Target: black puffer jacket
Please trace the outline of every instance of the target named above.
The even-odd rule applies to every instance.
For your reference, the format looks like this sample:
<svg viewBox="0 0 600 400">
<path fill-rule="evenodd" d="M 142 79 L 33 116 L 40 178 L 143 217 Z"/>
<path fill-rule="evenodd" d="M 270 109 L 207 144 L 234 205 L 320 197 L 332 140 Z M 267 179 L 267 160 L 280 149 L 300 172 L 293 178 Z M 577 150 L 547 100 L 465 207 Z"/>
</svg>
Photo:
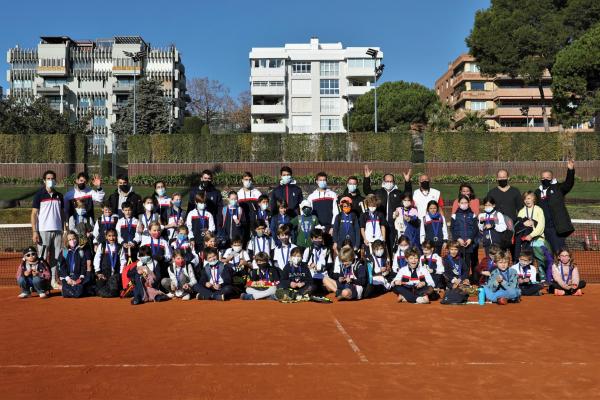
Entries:
<svg viewBox="0 0 600 400">
<path fill-rule="evenodd" d="M 537 203 L 541 206 L 547 219 L 549 212 L 557 234 L 567 236 L 575 230 L 565 204 L 565 197 L 574 186 L 575 178 L 575 169 L 568 169 L 565 181 L 561 183 L 554 183 L 550 185 L 546 192 L 546 198 L 542 200 L 540 188 L 536 189 L 535 194 Z M 548 220 L 545 225 L 548 226 Z"/>
</svg>

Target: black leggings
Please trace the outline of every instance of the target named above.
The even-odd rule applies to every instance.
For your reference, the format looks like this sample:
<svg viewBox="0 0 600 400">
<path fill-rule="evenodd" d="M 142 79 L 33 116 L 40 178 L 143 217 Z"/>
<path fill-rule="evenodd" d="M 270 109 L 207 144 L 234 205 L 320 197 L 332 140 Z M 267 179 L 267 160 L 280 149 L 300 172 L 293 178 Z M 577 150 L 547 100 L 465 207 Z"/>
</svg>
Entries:
<svg viewBox="0 0 600 400">
<path fill-rule="evenodd" d="M 564 289 L 559 285 L 555 282 L 551 282 L 553 283 L 549 286 L 549 293 L 554 293 L 555 289 L 564 290 L 566 295 L 571 295 L 575 293 L 578 289 L 582 289 L 586 287 L 586 282 L 580 279 L 577 289 Z"/>
<path fill-rule="evenodd" d="M 417 298 L 422 296 L 427 295 L 433 292 L 433 288 L 429 286 L 425 286 L 417 289 L 415 286 L 407 286 L 404 285 L 400 286 L 394 286 L 392 289 L 393 292 L 398 295 L 402 295 L 409 303 L 416 303 Z"/>
</svg>

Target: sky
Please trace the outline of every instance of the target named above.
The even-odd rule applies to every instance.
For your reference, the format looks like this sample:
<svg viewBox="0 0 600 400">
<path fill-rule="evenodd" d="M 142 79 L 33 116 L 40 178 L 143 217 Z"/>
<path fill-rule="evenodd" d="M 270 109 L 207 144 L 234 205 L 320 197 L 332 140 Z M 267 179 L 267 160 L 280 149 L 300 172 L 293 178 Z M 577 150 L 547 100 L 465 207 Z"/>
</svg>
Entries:
<svg viewBox="0 0 600 400">
<path fill-rule="evenodd" d="M 344 47 L 379 46 L 384 54 L 385 71 L 380 82 L 401 80 L 420 83 L 431 88 L 447 68 L 448 63 L 467 50 L 465 38 L 471 30 L 476 10 L 489 7 L 489 0 L 384 0 L 372 1 L 339 0 L 263 1 L 197 0 L 162 1 L 150 0 L 53 1 L 29 0 L 25 2 L 9 1 L 2 5 L 2 18 L 0 22 L 0 47 L 5 55 L 8 49 L 17 45 L 28 48 L 37 46 L 40 36 L 69 36 L 74 39 L 91 39 L 111 37 L 115 35 L 140 35 L 154 46 L 164 46 L 174 43 L 181 52 L 186 70 L 187 78 L 202 77 L 219 80 L 229 88 L 233 96 L 249 88 L 249 67 L 248 54 L 252 47 L 281 47 L 286 43 L 307 43 L 311 36 L 317 36 L 321 42 L 342 42 Z M 7 89 L 6 74 L 8 64 L 2 56 L 0 85 Z"/>
</svg>

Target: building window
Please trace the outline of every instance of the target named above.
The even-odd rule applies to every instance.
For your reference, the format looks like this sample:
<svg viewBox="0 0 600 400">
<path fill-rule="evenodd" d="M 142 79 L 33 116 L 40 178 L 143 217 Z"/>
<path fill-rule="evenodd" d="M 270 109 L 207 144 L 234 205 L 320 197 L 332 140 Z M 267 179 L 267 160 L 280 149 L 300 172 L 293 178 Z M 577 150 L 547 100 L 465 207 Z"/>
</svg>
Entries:
<svg viewBox="0 0 600 400">
<path fill-rule="evenodd" d="M 56 87 L 67 84 L 67 80 L 65 79 L 45 79 L 44 82 L 44 87 L 48 87 L 48 88 L 52 87 Z"/>
<path fill-rule="evenodd" d="M 479 73 L 480 71 L 480 70 L 477 64 L 469 63 L 467 65 L 466 63 L 465 70 L 466 72 L 470 72 Z"/>
<path fill-rule="evenodd" d="M 284 82 L 282 81 L 269 81 L 269 86 L 274 87 L 280 87 L 284 86 Z"/>
<path fill-rule="evenodd" d="M 311 63 L 309 62 L 293 62 L 292 65 L 292 72 L 295 73 L 311 73 Z"/>
<path fill-rule="evenodd" d="M 472 81 L 474 82 L 470 82 L 471 91 L 484 91 L 485 89 L 485 82 L 477 81 Z"/>
<path fill-rule="evenodd" d="M 13 80 L 12 83 L 14 89 L 28 89 L 32 88 L 32 81 L 30 80 Z"/>
<path fill-rule="evenodd" d="M 339 95 L 339 80 L 337 79 L 321 79 L 320 82 L 320 94 L 323 95 Z"/>
<path fill-rule="evenodd" d="M 106 103 L 106 99 L 104 98 L 95 98 L 93 102 L 94 107 L 105 107 Z"/>
<path fill-rule="evenodd" d="M 254 68 L 278 68 L 283 66 L 283 60 L 281 59 L 255 59 L 254 62 Z"/>
<path fill-rule="evenodd" d="M 79 101 L 79 107 L 82 108 L 88 108 L 90 105 L 90 99 L 88 98 L 80 98 Z"/>
<path fill-rule="evenodd" d="M 334 114 L 339 113 L 339 105 L 340 101 L 339 98 L 321 98 L 320 101 L 320 112 L 323 114 Z"/>
<path fill-rule="evenodd" d="M 483 101 L 471 101 L 471 105 L 470 109 L 474 111 L 479 111 L 488 109 L 487 108 L 487 102 Z"/>
<path fill-rule="evenodd" d="M 339 118 L 337 117 L 321 117 L 320 122 L 320 130 L 324 132 L 335 132 L 340 130 Z"/>
<path fill-rule="evenodd" d="M 368 58 L 359 58 L 357 59 L 348 59 L 348 68 L 363 68 L 374 69 L 375 67 L 375 63 L 373 59 L 372 58 L 366 59 Z"/>
<path fill-rule="evenodd" d="M 105 117 L 95 116 L 93 120 L 93 126 L 96 127 L 102 127 L 106 126 L 106 119 Z"/>
<path fill-rule="evenodd" d="M 253 84 L 253 86 L 258 87 L 264 87 L 268 86 L 268 81 L 254 81 Z"/>
<path fill-rule="evenodd" d="M 339 76 L 339 62 L 321 62 L 320 65 L 320 75 L 323 76 Z"/>
</svg>

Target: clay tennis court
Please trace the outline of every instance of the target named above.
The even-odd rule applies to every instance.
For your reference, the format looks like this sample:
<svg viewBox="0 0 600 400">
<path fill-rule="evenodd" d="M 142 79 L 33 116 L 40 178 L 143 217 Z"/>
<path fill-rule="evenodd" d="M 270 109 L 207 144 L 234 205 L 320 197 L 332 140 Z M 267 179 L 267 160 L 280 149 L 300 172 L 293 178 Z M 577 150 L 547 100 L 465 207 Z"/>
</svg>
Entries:
<svg viewBox="0 0 600 400">
<path fill-rule="evenodd" d="M 0 385 L 3 399 L 60 398 L 87 399 L 135 399 L 139 398 L 184 399 L 267 399 L 360 398 L 377 399 L 414 397 L 419 398 L 592 398 L 600 396 L 600 338 L 599 332 L 600 285 L 591 285 L 582 297 L 544 297 L 524 298 L 521 304 L 448 306 L 397 304 L 392 294 L 365 301 L 328 304 L 303 303 L 283 304 L 271 301 L 189 302 L 175 301 L 131 307 L 128 300 L 92 298 L 76 299 L 17 299 L 18 288 L 1 288 Z"/>
</svg>

